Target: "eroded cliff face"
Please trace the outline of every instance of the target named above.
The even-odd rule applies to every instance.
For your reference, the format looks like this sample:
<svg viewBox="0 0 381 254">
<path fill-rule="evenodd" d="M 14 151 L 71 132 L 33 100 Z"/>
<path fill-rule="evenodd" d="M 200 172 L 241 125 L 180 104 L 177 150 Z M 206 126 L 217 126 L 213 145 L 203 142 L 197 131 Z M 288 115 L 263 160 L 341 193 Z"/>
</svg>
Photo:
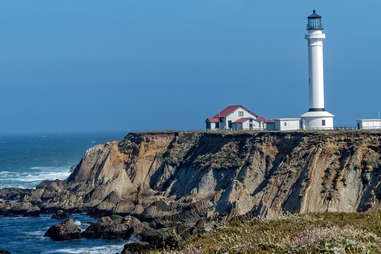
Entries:
<svg viewBox="0 0 381 254">
<path fill-rule="evenodd" d="M 349 132 L 307 133 L 303 132 L 287 133 L 272 132 L 252 133 L 234 133 L 230 134 L 197 132 L 159 132 L 155 133 L 131 133 L 120 142 L 112 142 L 90 148 L 67 181 L 43 182 L 31 195 L 23 198 L 46 210 L 60 208 L 76 210 L 91 210 L 95 213 L 113 213 L 133 215 L 145 221 L 160 218 L 160 223 L 194 222 L 201 218 L 228 217 L 248 214 L 255 216 L 269 216 L 286 211 L 302 213 L 313 212 L 339 211 L 352 212 L 379 209 L 381 196 L 381 133 Z"/>
</svg>

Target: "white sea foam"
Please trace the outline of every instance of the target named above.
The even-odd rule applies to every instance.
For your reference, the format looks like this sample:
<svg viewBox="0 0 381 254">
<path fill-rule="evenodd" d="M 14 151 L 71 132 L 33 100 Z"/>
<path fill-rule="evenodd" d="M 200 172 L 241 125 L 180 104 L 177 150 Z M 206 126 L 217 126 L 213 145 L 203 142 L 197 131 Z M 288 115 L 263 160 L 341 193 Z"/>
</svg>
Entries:
<svg viewBox="0 0 381 254">
<path fill-rule="evenodd" d="M 79 225 L 79 227 L 81 231 L 82 232 L 83 232 L 91 225 L 89 223 L 83 222 Z"/>
<path fill-rule="evenodd" d="M 23 182 L 33 182 L 47 180 L 54 180 L 58 179 L 59 180 L 63 180 L 67 178 L 70 174 L 69 170 L 68 172 L 42 172 L 38 174 L 29 174 L 25 176 L 22 176 L 15 179 L 13 180 L 17 180 Z"/>
<path fill-rule="evenodd" d="M 129 239 L 127 243 L 135 243 L 141 241 L 141 237 L 138 235 L 132 234 Z"/>
<path fill-rule="evenodd" d="M 59 166 L 55 167 L 51 166 L 42 166 L 38 167 L 32 167 L 28 170 L 23 172 L 18 172 L 0 171 L 0 188 L 10 187 L 27 188 L 31 188 L 36 186 L 40 182 L 44 180 L 63 180 L 67 178 L 70 174 L 71 166 Z"/>
<path fill-rule="evenodd" d="M 25 234 L 29 236 L 38 237 L 43 237 L 43 236 L 45 232 L 43 231 L 34 231 L 32 232 L 26 232 Z"/>
<path fill-rule="evenodd" d="M 50 253 L 59 253 L 78 254 L 86 253 L 93 254 L 109 254 L 118 253 L 122 251 L 124 246 L 124 244 L 120 244 L 122 245 L 110 245 L 98 246 L 87 248 L 64 248 L 52 251 L 45 252 L 43 252 L 47 254 Z"/>
<path fill-rule="evenodd" d="M 50 171 L 63 171 L 68 170 L 72 167 L 70 166 L 34 166 L 36 167 L 32 167 L 29 169 L 33 170 Z"/>
</svg>

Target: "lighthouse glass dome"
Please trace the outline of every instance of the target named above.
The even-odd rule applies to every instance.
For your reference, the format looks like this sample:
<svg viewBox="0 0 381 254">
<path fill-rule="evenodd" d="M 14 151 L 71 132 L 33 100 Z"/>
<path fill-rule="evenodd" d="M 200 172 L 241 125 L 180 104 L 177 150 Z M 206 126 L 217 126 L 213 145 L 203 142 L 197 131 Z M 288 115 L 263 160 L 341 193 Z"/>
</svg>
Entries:
<svg viewBox="0 0 381 254">
<path fill-rule="evenodd" d="M 317 14 L 315 10 L 313 12 L 308 18 L 307 30 L 323 30 L 322 24 L 321 21 L 321 16 Z"/>
</svg>

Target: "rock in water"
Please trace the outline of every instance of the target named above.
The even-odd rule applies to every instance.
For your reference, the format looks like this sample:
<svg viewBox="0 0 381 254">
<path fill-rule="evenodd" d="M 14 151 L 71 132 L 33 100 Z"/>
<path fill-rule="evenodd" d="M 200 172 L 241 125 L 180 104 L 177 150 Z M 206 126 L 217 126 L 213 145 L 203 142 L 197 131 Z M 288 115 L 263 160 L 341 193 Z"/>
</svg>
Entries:
<svg viewBox="0 0 381 254">
<path fill-rule="evenodd" d="M 48 236 L 49 237 L 53 240 L 58 241 L 68 240 L 77 239 L 81 238 L 81 231 L 77 225 L 76 225 L 72 219 L 69 219 L 61 223 L 56 224 L 50 227 L 44 236 Z"/>
<path fill-rule="evenodd" d="M 0 250 L 0 254 L 12 254 L 8 251 L 4 250 Z"/>
<path fill-rule="evenodd" d="M 40 214 L 40 208 L 31 204 L 30 202 L 21 202 L 13 203 L 8 202 L 4 203 L 0 203 L 0 215 L 7 216 L 23 216 L 38 217 Z"/>
<path fill-rule="evenodd" d="M 121 217 L 123 216 L 114 215 L 110 217 L 102 217 L 99 222 L 94 223 L 90 225 L 82 235 L 87 238 L 99 238 L 111 240 L 125 240 L 129 238 L 133 233 L 138 234 L 143 230 L 144 226 L 138 219 L 131 216 Z"/>
<path fill-rule="evenodd" d="M 68 212 L 61 210 L 57 210 L 53 215 L 51 218 L 52 219 L 58 219 L 56 220 L 64 219 L 68 219 L 70 215 Z"/>
</svg>

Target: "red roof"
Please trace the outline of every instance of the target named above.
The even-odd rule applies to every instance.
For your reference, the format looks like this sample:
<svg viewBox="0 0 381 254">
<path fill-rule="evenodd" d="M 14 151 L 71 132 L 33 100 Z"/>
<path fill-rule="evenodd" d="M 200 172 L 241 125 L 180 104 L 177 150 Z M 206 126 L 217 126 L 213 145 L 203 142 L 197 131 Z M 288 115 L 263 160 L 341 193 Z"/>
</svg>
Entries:
<svg viewBox="0 0 381 254">
<path fill-rule="evenodd" d="M 267 121 L 265 122 L 267 123 L 275 123 L 275 120 L 269 120 Z"/>
<path fill-rule="evenodd" d="M 214 118 L 225 117 L 227 116 L 236 110 L 236 109 L 241 108 L 245 109 L 247 111 L 256 117 L 258 116 L 252 112 L 244 107 L 240 105 L 230 105 L 214 116 Z"/>
<path fill-rule="evenodd" d="M 247 121 L 251 119 L 254 120 L 253 118 L 241 118 L 237 120 L 232 123 L 242 123 Z"/>
<path fill-rule="evenodd" d="M 264 117 L 260 116 L 259 115 L 256 119 L 256 120 L 261 121 L 266 121 L 266 119 Z"/>
<path fill-rule="evenodd" d="M 219 118 L 214 118 L 216 117 L 212 118 L 207 118 L 207 122 L 208 121 L 212 123 L 219 122 Z"/>
</svg>

